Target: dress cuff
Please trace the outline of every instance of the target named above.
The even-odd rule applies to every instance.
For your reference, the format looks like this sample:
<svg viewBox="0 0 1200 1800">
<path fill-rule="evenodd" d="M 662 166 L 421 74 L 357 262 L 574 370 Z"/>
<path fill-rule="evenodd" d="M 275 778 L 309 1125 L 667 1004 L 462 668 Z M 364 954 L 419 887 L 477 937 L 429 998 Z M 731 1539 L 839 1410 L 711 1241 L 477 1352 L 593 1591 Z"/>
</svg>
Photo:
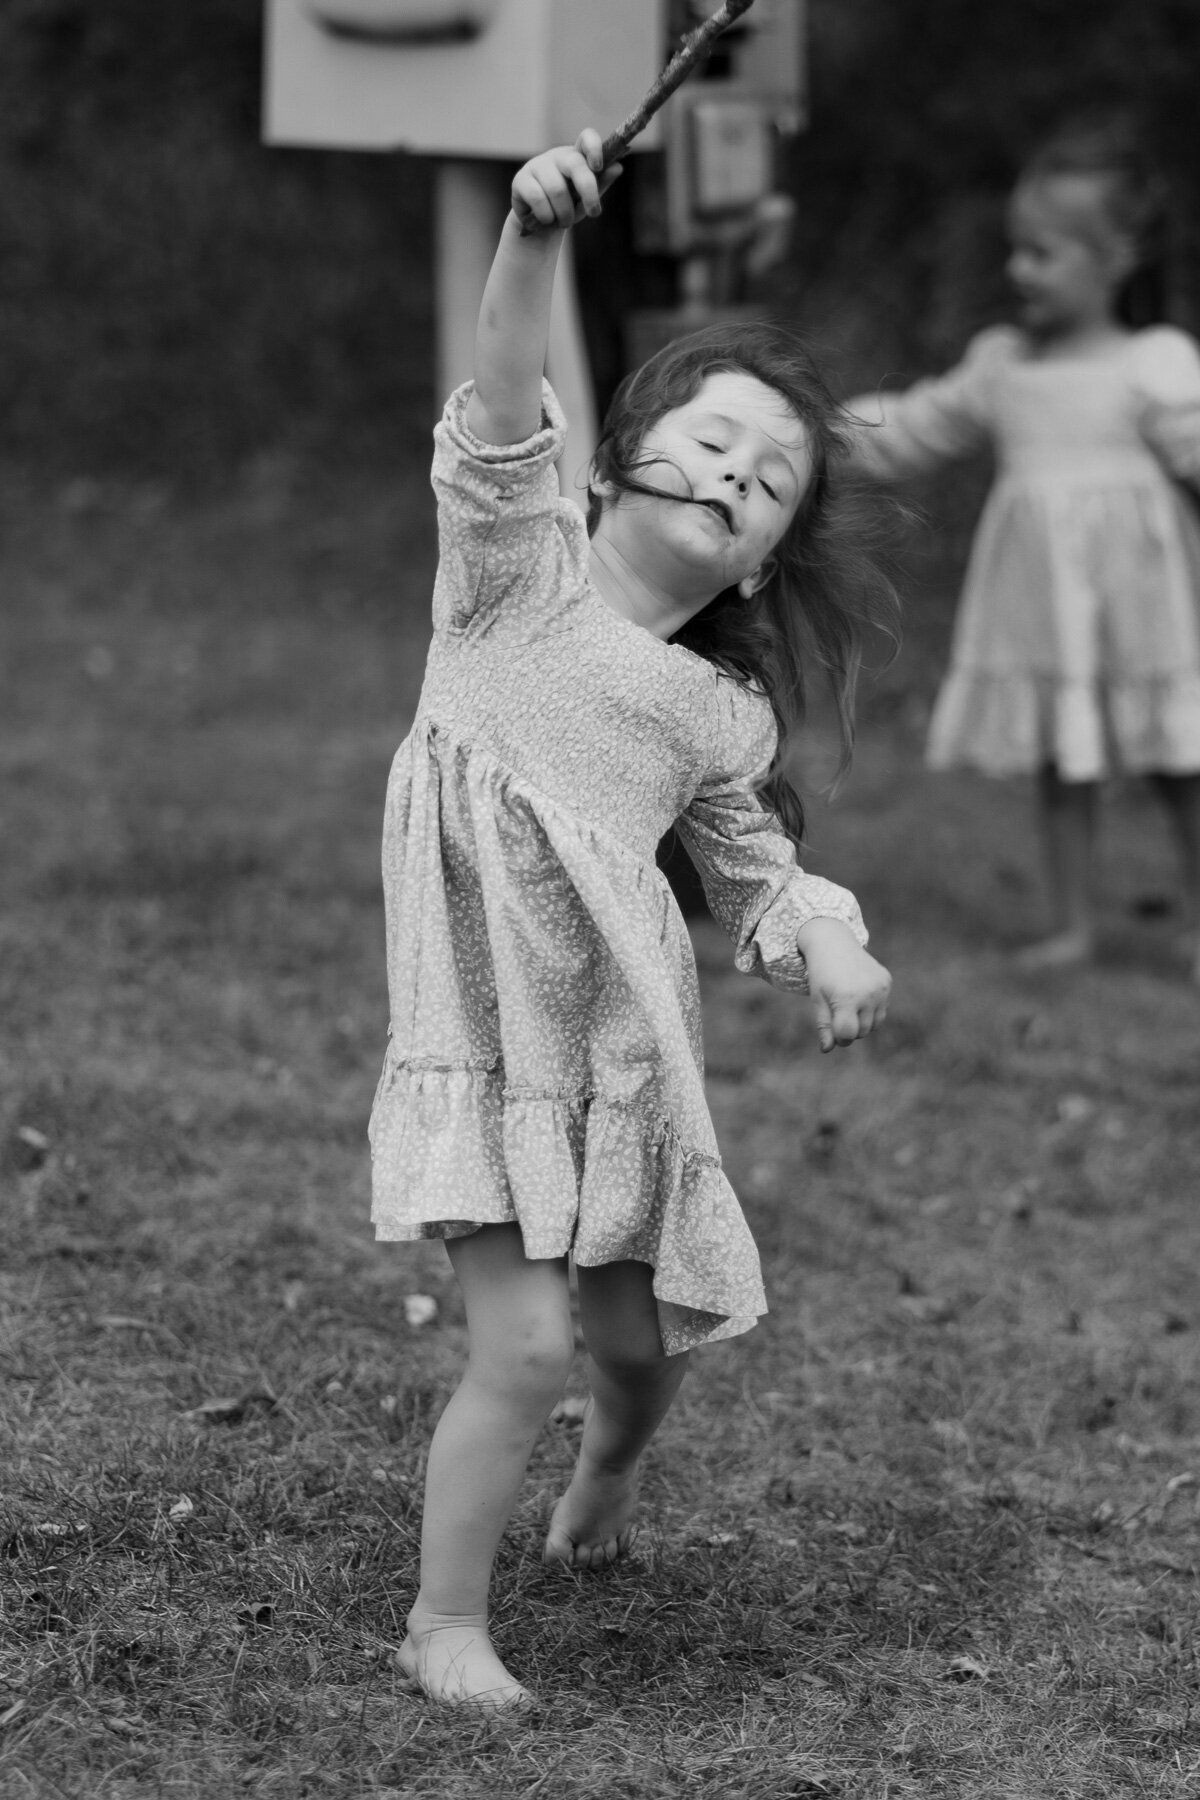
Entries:
<svg viewBox="0 0 1200 1800">
<path fill-rule="evenodd" d="M 449 438 L 474 461 L 491 464 L 523 463 L 544 460 L 556 460 L 561 453 L 566 423 L 560 404 L 548 381 L 543 378 L 540 421 L 537 429 L 528 437 L 518 442 L 506 444 L 490 443 L 478 437 L 466 423 L 466 410 L 475 386 L 473 381 L 465 382 L 449 396 L 444 409 L 442 425 Z"/>
<path fill-rule="evenodd" d="M 799 931 L 814 918 L 832 918 L 846 925 L 862 948 L 868 943 L 868 934 L 857 902 L 850 892 L 821 877 L 800 872 L 773 900 L 735 952 L 735 966 L 744 973 L 762 976 L 778 988 L 803 993 L 809 992 L 807 963 L 796 942 Z"/>
</svg>

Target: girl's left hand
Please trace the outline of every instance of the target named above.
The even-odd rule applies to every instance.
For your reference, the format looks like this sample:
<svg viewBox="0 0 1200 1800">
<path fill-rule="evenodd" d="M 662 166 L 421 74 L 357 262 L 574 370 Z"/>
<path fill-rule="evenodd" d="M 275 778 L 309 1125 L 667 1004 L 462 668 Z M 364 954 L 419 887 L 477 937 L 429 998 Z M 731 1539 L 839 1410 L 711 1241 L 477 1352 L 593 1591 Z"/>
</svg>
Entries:
<svg viewBox="0 0 1200 1800">
<path fill-rule="evenodd" d="M 622 170 L 619 163 L 604 169 L 602 141 L 596 129 L 584 128 L 574 146 L 560 146 L 546 151 L 529 160 L 517 173 L 512 184 L 512 209 L 524 234 L 537 230 L 546 231 L 568 228 L 585 218 L 599 216 L 602 198 Z"/>
<path fill-rule="evenodd" d="M 860 946 L 848 927 L 836 919 L 819 918 L 809 921 L 797 935 L 798 946 L 807 962 L 810 994 L 815 1007 L 818 1036 L 822 1053 L 852 1043 L 884 1022 L 892 981 L 889 972 Z"/>
</svg>

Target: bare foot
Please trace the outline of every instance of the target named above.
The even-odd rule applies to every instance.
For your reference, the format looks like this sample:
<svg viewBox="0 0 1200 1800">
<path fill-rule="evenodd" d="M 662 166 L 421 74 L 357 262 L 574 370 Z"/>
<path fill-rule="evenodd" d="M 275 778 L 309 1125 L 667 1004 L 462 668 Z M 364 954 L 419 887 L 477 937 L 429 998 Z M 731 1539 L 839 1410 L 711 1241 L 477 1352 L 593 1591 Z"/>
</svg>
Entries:
<svg viewBox="0 0 1200 1800">
<path fill-rule="evenodd" d="M 1070 929 L 1053 935 L 1018 952 L 1014 960 L 1018 968 L 1027 974 L 1066 968 L 1090 961 L 1094 953 L 1095 943 L 1092 933 L 1083 929 Z"/>
<path fill-rule="evenodd" d="M 418 1611 L 415 1606 L 408 1619 L 408 1635 L 396 1654 L 399 1667 L 418 1684 L 429 1698 L 448 1705 L 469 1706 L 495 1713 L 530 1703 L 533 1696 L 510 1675 L 493 1648 L 483 1615 L 451 1619 Z"/>
<path fill-rule="evenodd" d="M 618 1472 L 599 1470 L 592 1462 L 583 1446 L 571 1482 L 553 1510 L 544 1550 L 544 1560 L 582 1569 L 597 1569 L 614 1561 L 631 1547 L 636 1531 L 633 1520 L 638 1488 L 637 1465 Z"/>
</svg>

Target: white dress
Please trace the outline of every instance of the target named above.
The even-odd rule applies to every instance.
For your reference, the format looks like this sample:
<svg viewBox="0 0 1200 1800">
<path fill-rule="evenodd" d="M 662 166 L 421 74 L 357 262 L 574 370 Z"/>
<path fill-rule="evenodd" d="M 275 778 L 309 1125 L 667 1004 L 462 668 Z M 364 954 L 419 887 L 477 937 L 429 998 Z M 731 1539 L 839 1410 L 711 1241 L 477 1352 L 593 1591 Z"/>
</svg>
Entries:
<svg viewBox="0 0 1200 1800">
<path fill-rule="evenodd" d="M 1182 483 L 1200 483 L 1200 353 L 1190 336 L 1160 325 L 1128 335 L 1100 358 L 1036 357 L 1021 331 L 1001 326 L 978 335 L 958 368 L 898 395 L 859 396 L 849 410 L 877 427 L 857 433 L 855 457 L 862 470 L 882 479 L 908 475 L 990 446 L 997 470 L 975 534 L 955 627 L 949 667 L 931 719 L 928 754 L 933 767 L 969 765 L 999 776 L 1054 766 L 1064 780 L 1092 781 L 1114 771 L 1200 773 L 1200 504 Z"/>
<path fill-rule="evenodd" d="M 525 443 L 500 447 L 478 441 L 465 425 L 466 388 L 453 396 L 434 437 L 441 552 L 434 602 L 434 635 L 418 713 L 390 773 L 383 846 L 391 1036 L 371 1118 L 374 1226 L 380 1239 L 463 1236 L 485 1223 L 519 1222 L 527 1257 L 573 1256 L 583 1266 L 630 1258 L 652 1264 L 662 1340 L 668 1353 L 748 1329 L 765 1307 L 757 1250 L 721 1164 L 704 1093 L 696 971 L 688 931 L 655 857 L 657 842 L 674 821 L 699 866 L 711 907 L 735 940 L 737 967 L 792 989 L 806 985 L 796 932 L 815 915 L 839 918 L 866 942 L 854 897 L 797 866 L 793 848 L 754 790 L 775 749 L 776 729 L 766 698 L 610 611 L 590 582 L 584 519 L 559 493 L 554 466 L 564 443 L 561 415 L 547 387 L 543 427 Z"/>
</svg>

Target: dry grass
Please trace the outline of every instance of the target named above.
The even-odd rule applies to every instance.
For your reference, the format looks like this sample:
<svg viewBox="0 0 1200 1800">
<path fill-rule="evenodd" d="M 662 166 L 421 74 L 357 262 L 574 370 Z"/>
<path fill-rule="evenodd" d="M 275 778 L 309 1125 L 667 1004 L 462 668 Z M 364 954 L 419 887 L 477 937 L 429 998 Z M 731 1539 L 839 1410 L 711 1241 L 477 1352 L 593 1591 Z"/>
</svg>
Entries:
<svg viewBox="0 0 1200 1800">
<path fill-rule="evenodd" d="M 701 929 L 714 1110 L 763 1252 L 773 1313 L 752 1336 L 704 1356 L 650 1459 L 646 1532 L 638 1558 L 594 1581 L 542 1570 L 539 1527 L 574 1453 L 570 1427 L 547 1429 L 498 1577 L 497 1631 L 505 1654 L 544 1696 L 538 1716 L 503 1728 L 432 1711 L 399 1686 L 389 1656 L 412 1583 L 422 1453 L 462 1351 L 461 1319 L 438 1252 L 369 1242 L 363 1130 L 384 1029 L 377 837 L 383 777 L 419 672 L 429 543 L 381 500 L 296 494 L 261 469 L 253 485 L 205 513 L 178 511 L 156 494 L 74 490 L 54 504 L 14 490 L 6 506 L 0 754 L 0 1180 L 3 1190 L 0 1787 L 7 1799 L 364 1795 L 425 1799 L 833 1796 L 846 1800 L 1182 1800 L 1200 1780 L 1198 1633 L 1200 1000 L 1177 978 L 1170 917 L 1137 919 L 1171 882 L 1157 823 L 1133 790 L 1111 801 L 1106 958 L 1096 971 L 1037 987 L 1014 980 L 1001 952 L 1037 922 L 1020 797 L 919 776 L 921 669 L 902 665 L 876 703 L 849 798 L 815 825 L 822 863 L 859 887 L 899 986 L 888 1034 L 847 1057 L 820 1059 L 803 1008 L 738 977 Z M 410 1331 L 401 1298 L 416 1289 L 439 1296 L 440 1322 Z"/>
</svg>

